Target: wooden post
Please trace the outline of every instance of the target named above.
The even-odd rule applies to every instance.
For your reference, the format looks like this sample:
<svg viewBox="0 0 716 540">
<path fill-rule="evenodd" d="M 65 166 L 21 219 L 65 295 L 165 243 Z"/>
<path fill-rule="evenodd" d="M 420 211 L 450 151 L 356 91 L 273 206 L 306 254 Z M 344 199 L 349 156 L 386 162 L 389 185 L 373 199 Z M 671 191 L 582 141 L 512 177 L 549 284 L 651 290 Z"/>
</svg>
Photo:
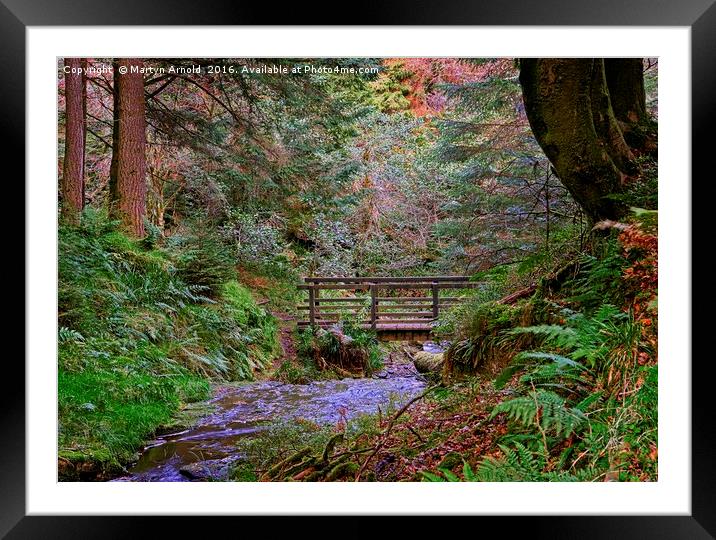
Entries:
<svg viewBox="0 0 716 540">
<path fill-rule="evenodd" d="M 439 294 L 438 283 L 433 282 L 431 287 L 432 291 L 432 305 L 433 319 L 437 319 L 439 315 Z"/>
<path fill-rule="evenodd" d="M 376 288 L 374 284 L 370 284 L 371 302 L 371 320 L 370 318 L 371 325 L 371 329 L 376 330 L 377 326 L 377 299 Z"/>
<path fill-rule="evenodd" d="M 310 285 L 308 290 L 309 294 L 309 317 L 310 325 L 313 326 L 315 325 L 315 296 L 314 285 Z"/>
<path fill-rule="evenodd" d="M 320 294 L 320 285 L 317 283 L 315 286 L 314 296 L 315 312 L 319 320 L 321 319 L 321 314 L 320 312 L 321 308 L 321 304 L 319 300 Z"/>
</svg>

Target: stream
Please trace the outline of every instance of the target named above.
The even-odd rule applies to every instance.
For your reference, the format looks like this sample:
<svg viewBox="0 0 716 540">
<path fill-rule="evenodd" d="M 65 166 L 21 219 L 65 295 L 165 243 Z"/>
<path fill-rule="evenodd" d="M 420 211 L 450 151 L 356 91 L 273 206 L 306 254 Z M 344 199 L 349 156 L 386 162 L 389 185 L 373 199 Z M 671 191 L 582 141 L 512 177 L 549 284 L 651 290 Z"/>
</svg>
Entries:
<svg viewBox="0 0 716 540">
<path fill-rule="evenodd" d="M 425 389 L 425 381 L 410 361 L 388 361 L 383 369 L 369 378 L 316 381 L 306 384 L 289 384 L 272 381 L 262 381 L 218 387 L 209 403 L 215 409 L 191 428 L 158 436 L 147 444 L 141 453 L 138 461 L 129 469 L 128 474 L 114 481 L 195 481 L 227 478 L 232 464 L 243 458 L 237 449 L 237 442 L 242 438 L 254 436 L 274 423 L 290 421 L 299 418 L 322 424 L 334 424 L 343 418 L 350 420 L 364 414 L 376 414 L 379 406 L 384 412 L 388 405 L 400 406 Z M 437 353 L 435 344 L 427 342 L 423 349 Z"/>
</svg>

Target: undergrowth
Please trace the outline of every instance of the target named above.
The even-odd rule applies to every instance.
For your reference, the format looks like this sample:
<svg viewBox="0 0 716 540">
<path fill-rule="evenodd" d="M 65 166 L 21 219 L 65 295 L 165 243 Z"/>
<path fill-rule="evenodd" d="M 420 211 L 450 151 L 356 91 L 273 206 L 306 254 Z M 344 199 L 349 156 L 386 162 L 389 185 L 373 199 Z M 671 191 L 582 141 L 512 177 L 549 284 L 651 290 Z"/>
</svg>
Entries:
<svg viewBox="0 0 716 540">
<path fill-rule="evenodd" d="M 287 360 L 283 362 L 274 375 L 278 380 L 296 384 L 305 384 L 315 380 L 341 378 L 348 376 L 368 376 L 382 367 L 383 351 L 374 332 L 362 328 L 356 324 L 346 321 L 327 329 L 306 328 L 296 331 L 297 356 L 296 360 Z"/>
<path fill-rule="evenodd" d="M 254 371 L 264 369 L 278 350 L 276 319 L 256 305 L 249 291 L 230 278 L 230 264 L 217 256 L 216 244 L 195 241 L 159 248 L 147 242 L 129 240 L 102 212 L 86 211 L 78 228 L 61 227 L 59 231 L 59 323 L 58 338 L 59 458 L 68 477 L 76 478 L 79 470 L 72 464 L 83 463 L 91 472 L 116 470 L 130 459 L 145 438 L 168 421 L 186 403 L 208 398 L 211 379 L 233 380 L 252 379 Z M 203 272 L 195 265 L 204 259 L 224 268 Z"/>
<path fill-rule="evenodd" d="M 256 437 L 243 439 L 239 442 L 238 449 L 245 457 L 244 461 L 236 465 L 231 474 L 231 479 L 237 481 L 325 481 L 352 480 L 358 470 L 361 457 L 367 455 L 362 445 L 366 436 L 379 435 L 382 416 L 365 414 L 347 421 L 343 416 L 336 425 L 320 424 L 299 417 L 292 421 L 274 424 L 259 433 Z M 394 404 L 389 402 L 384 409 L 383 414 L 392 414 L 395 410 Z"/>
<path fill-rule="evenodd" d="M 658 377 L 656 341 L 656 231 L 652 212 L 638 211 L 631 224 L 621 224 L 600 246 L 600 253 L 580 257 L 576 273 L 563 284 L 557 297 L 539 291 L 530 299 L 511 307 L 490 301 L 473 307 L 461 323 L 461 338 L 449 349 L 446 362 L 476 371 L 486 358 L 502 355 L 505 370 L 494 380 L 495 389 L 507 388 L 512 396 L 493 406 L 489 420 L 507 422 L 508 428 L 496 445 L 500 455 L 490 454 L 477 463 L 465 462 L 460 474 L 446 468 L 421 471 L 424 481 L 652 481 L 657 479 L 657 399 Z M 542 315 L 533 316 L 537 308 Z"/>
</svg>

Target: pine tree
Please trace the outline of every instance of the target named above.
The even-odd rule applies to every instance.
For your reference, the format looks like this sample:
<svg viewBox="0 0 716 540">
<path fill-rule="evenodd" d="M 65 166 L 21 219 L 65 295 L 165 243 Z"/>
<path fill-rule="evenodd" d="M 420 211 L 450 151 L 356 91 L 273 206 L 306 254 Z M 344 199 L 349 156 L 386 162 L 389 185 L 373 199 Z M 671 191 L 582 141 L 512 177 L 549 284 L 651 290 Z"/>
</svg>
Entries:
<svg viewBox="0 0 716 540">
<path fill-rule="evenodd" d="M 84 89 L 85 78 L 82 73 L 83 61 L 78 58 L 68 58 L 64 60 L 66 117 L 65 128 L 65 148 L 62 180 L 61 185 L 62 199 L 61 218 L 64 223 L 77 224 L 84 205 L 84 165 L 85 143 L 85 104 L 86 95 Z"/>
<path fill-rule="evenodd" d="M 142 70 L 143 66 L 143 59 L 119 59 L 115 64 L 115 99 L 116 121 L 113 144 L 113 163 L 116 176 L 114 194 L 111 185 L 110 194 L 115 196 L 117 200 L 111 200 L 111 204 L 116 206 L 116 211 L 128 231 L 137 238 L 145 235 L 144 224 L 147 188 L 146 179 L 146 128 L 144 82 Z"/>
</svg>

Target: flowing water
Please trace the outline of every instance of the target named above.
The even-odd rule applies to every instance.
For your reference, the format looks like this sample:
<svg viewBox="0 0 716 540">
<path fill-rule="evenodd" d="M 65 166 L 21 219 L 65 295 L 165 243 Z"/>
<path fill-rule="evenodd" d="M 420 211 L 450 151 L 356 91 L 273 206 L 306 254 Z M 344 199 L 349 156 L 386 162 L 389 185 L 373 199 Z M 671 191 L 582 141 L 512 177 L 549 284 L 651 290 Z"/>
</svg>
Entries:
<svg viewBox="0 0 716 540">
<path fill-rule="evenodd" d="M 349 420 L 363 414 L 375 414 L 379 406 L 385 411 L 388 404 L 399 406 L 422 391 L 426 384 L 410 363 L 388 363 L 385 368 L 370 378 L 318 381 L 302 385 L 287 384 L 271 381 L 262 381 L 218 388 L 211 402 L 214 412 L 202 419 L 192 428 L 159 436 L 145 447 L 138 461 L 120 481 L 183 481 L 214 478 L 226 478 L 230 465 L 242 457 L 237 450 L 237 443 L 241 438 L 254 436 L 272 423 L 300 418 L 323 424 L 335 423 L 344 418 Z"/>
</svg>

